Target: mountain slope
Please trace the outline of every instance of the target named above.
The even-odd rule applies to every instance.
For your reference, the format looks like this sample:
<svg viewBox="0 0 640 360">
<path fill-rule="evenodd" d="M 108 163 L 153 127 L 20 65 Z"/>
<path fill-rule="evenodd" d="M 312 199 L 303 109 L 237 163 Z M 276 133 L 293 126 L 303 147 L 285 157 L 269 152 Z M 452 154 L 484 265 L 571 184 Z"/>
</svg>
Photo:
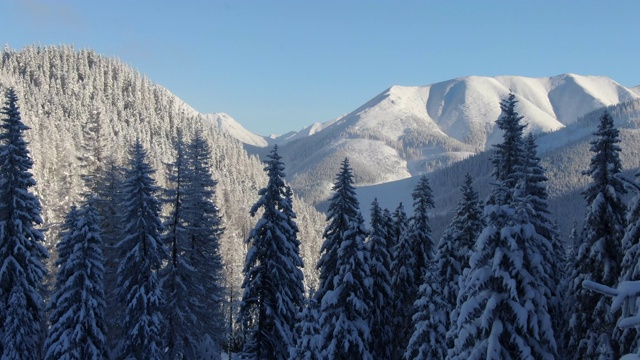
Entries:
<svg viewBox="0 0 640 360">
<path fill-rule="evenodd" d="M 499 102 L 512 90 L 519 101 L 517 109 L 528 121 L 527 132 L 542 133 L 555 131 L 575 122 L 581 116 L 598 108 L 640 98 L 639 94 L 605 77 L 565 74 L 547 78 L 530 78 L 513 76 L 489 77 L 466 77 L 420 87 L 393 86 L 350 113 L 304 135 L 290 135 L 280 143 L 282 153 L 295 179 L 292 184 L 306 198 L 316 204 L 326 198 L 335 167 L 348 153 L 357 154 L 358 159 L 352 163 L 356 177 L 356 183 L 360 185 L 378 184 L 436 170 L 484 150 L 501 139 L 494 123 L 500 114 Z"/>
<path fill-rule="evenodd" d="M 584 115 L 577 121 L 553 133 L 542 134 L 537 138 L 542 164 L 547 170 L 550 210 L 564 234 L 568 234 L 574 221 L 582 221 L 585 205 L 580 192 L 591 179 L 581 174 L 583 170 L 588 169 L 590 159 L 593 154 L 589 151 L 592 134 L 597 128 L 600 116 L 604 110 L 603 108 Z M 459 198 L 459 188 L 468 172 L 474 179 L 474 185 L 484 199 L 490 190 L 492 166 L 490 160 L 493 152 L 487 151 L 428 174 L 432 185 L 436 207 L 433 217 L 433 230 L 437 237 L 446 227 Z M 631 101 L 607 107 L 620 131 L 622 153 L 621 158 L 626 176 L 632 180 L 640 164 L 640 98 Z M 411 193 L 418 181 L 419 176 L 383 184 L 358 187 L 358 195 L 362 204 L 370 204 L 376 197 L 381 206 L 393 209 L 399 202 L 403 202 L 407 211 L 411 213 Z"/>
<path fill-rule="evenodd" d="M 98 124 L 94 134 L 104 146 L 99 148 L 103 158 L 113 157 L 123 165 L 130 144 L 138 138 L 148 150 L 151 164 L 157 171 L 155 176 L 160 186 L 165 186 L 165 164 L 172 162 L 174 154 L 173 140 L 180 132 L 187 140 L 198 130 L 207 141 L 212 149 L 212 173 L 218 181 L 216 202 L 220 208 L 225 230 L 221 245 L 230 287 L 239 290 L 245 253 L 244 240 L 257 220 L 248 215 L 249 210 L 258 197 L 257 190 L 266 184 L 266 177 L 259 159 L 246 153 L 241 143 L 219 128 L 233 129 L 234 120 L 224 114 L 205 117 L 164 88 L 150 81 L 120 61 L 101 56 L 92 51 L 84 50 L 77 51 L 68 46 L 56 47 L 28 47 L 20 51 L 8 49 L 3 52 L 0 62 L 0 92 L 10 86 L 17 90 L 23 121 L 32 129 L 25 133 L 34 162 L 33 172 L 37 183 L 35 189 L 42 202 L 48 247 L 53 248 L 58 239 L 57 226 L 71 205 L 75 204 L 84 188 L 81 176 L 85 171 L 80 161 L 89 125 Z M 309 286 L 315 282 L 315 262 L 318 256 L 324 216 L 296 197 L 294 205 L 298 218 L 302 243 L 301 250 L 307 264 L 304 271 Z"/>
<path fill-rule="evenodd" d="M 215 113 L 213 114 L 205 114 L 203 115 L 205 119 L 213 124 L 218 128 L 232 136 L 234 138 L 245 144 L 257 147 L 265 147 L 269 146 L 269 142 L 263 137 L 250 132 L 234 119 L 226 113 Z"/>
</svg>

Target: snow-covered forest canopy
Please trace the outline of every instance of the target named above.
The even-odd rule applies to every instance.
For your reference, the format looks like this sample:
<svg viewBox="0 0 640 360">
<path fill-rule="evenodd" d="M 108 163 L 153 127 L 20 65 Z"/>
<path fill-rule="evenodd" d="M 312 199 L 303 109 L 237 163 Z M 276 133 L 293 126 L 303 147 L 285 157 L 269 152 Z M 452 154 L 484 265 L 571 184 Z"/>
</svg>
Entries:
<svg viewBox="0 0 640 360">
<path fill-rule="evenodd" d="M 417 176 L 406 193 L 357 189 L 357 180 L 369 178 L 352 167 L 347 145 L 344 160 L 331 165 L 324 161 L 300 178 L 287 176 L 287 165 L 277 146 L 261 157 L 249 155 L 241 143 L 166 90 L 119 61 L 68 46 L 32 47 L 17 51 L 5 47 L 0 65 L 0 87 L 3 103 L 0 142 L 0 296 L 0 348 L 3 358 L 91 358 L 216 359 L 225 351 L 244 359 L 552 359 L 615 358 L 640 351 L 635 317 L 640 303 L 633 283 L 640 280 L 638 251 L 639 185 L 633 176 L 638 164 L 640 99 L 589 112 L 558 132 L 535 135 L 526 130 L 530 121 L 519 112 L 519 97 L 512 92 L 494 104 L 501 114 L 493 120 L 501 137 L 486 151 Z M 311 194 L 305 176 L 334 173 L 334 182 Z M 422 133 L 408 151 L 415 154 L 430 143 Z M 296 196 L 296 179 L 303 189 L 307 197 Z M 315 156 L 300 152 L 297 157 Z"/>
</svg>

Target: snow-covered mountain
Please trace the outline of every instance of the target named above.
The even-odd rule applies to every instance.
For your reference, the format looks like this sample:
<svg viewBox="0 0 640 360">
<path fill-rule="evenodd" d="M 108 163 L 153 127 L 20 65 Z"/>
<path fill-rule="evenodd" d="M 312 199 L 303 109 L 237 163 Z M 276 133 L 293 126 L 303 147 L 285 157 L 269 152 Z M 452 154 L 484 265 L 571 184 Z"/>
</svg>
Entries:
<svg viewBox="0 0 640 360">
<path fill-rule="evenodd" d="M 269 146 L 269 143 L 265 137 L 253 133 L 243 127 L 242 125 L 229 115 L 225 113 L 204 114 L 205 119 L 209 121 L 218 128 L 245 144 L 260 147 L 265 147 Z"/>
<path fill-rule="evenodd" d="M 562 233 L 568 234 L 574 221 L 581 221 L 584 217 L 584 201 L 580 192 L 591 179 L 581 173 L 588 168 L 591 156 L 590 145 L 604 107 L 582 116 L 575 122 L 555 132 L 542 134 L 537 138 L 538 152 L 549 179 L 547 184 L 550 197 L 550 209 Z M 428 174 L 434 193 L 435 209 L 432 220 L 432 227 L 437 238 L 447 224 L 460 196 L 459 189 L 467 172 L 474 178 L 474 184 L 483 199 L 488 195 L 493 179 L 491 175 L 493 168 L 490 160 L 493 152 L 487 151 Z M 631 101 L 607 107 L 607 111 L 611 114 L 620 133 L 621 158 L 625 175 L 630 179 L 636 174 L 640 164 L 640 98 Z M 412 193 L 420 177 L 415 177 L 374 185 L 362 186 L 357 189 L 361 206 L 365 209 L 376 197 L 380 206 L 394 209 L 401 201 L 411 216 Z M 368 212 L 364 211 L 365 218 Z"/>
<path fill-rule="evenodd" d="M 598 108 L 640 98 L 637 89 L 627 88 L 606 77 L 565 74 L 546 78 L 532 78 L 513 76 L 485 77 L 469 76 L 425 86 L 393 86 L 353 111 L 337 119 L 321 124 L 314 124 L 299 132 L 268 141 L 269 145 L 278 143 L 285 160 L 289 165 L 289 174 L 294 176 L 293 186 L 312 202 L 322 201 L 328 194 L 336 166 L 345 156 L 349 156 L 359 185 L 377 184 L 401 179 L 442 168 L 488 148 L 500 139 L 500 135 L 495 129 L 495 121 L 500 115 L 499 102 L 511 91 L 516 94 L 519 103 L 517 109 L 529 124 L 526 131 L 543 133 L 555 131 L 575 122 L 578 118 Z"/>
</svg>

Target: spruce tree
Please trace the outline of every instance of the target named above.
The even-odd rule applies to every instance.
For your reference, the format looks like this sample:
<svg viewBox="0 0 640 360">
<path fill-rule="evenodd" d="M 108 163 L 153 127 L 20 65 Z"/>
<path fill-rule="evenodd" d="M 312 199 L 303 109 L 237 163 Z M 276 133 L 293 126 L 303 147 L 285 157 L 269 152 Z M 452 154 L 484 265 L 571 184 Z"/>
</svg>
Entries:
<svg viewBox="0 0 640 360">
<path fill-rule="evenodd" d="M 517 167 L 521 164 L 524 150 L 523 135 L 523 130 L 528 125 L 520 123 L 523 118 L 516 110 L 515 107 L 518 102 L 515 97 L 515 94 L 510 93 L 507 98 L 500 101 L 501 114 L 496 123 L 498 127 L 503 133 L 502 142 L 494 145 L 495 153 L 492 159 L 492 164 L 494 165 L 493 176 L 497 181 L 503 182 L 506 188 L 513 189 L 517 181 L 517 177 L 514 177 L 517 171 Z"/>
<path fill-rule="evenodd" d="M 168 180 L 172 187 L 166 191 L 171 210 L 165 225 L 167 232 L 164 238 L 170 257 L 166 267 L 162 270 L 164 291 L 166 300 L 165 314 L 168 324 L 168 352 L 171 358 L 182 356 L 194 359 L 199 351 L 213 352 L 202 348 L 209 342 L 220 343 L 223 321 L 222 308 L 223 286 L 222 261 L 219 249 L 219 238 L 222 232 L 219 211 L 213 200 L 216 183 L 209 170 L 210 150 L 205 140 L 197 133 L 189 144 L 185 144 L 180 136 L 176 141 L 176 159 L 169 167 Z"/>
<path fill-rule="evenodd" d="M 371 312 L 371 301 L 372 281 L 369 268 L 370 260 L 365 241 L 367 234 L 353 185 L 353 175 L 347 158 L 342 163 L 333 188 L 334 193 L 330 200 L 328 215 L 328 224 L 323 235 L 325 239 L 321 250 L 322 254 L 318 264 L 320 271 L 320 287 L 316 297 L 320 301 L 321 354 L 322 359 L 373 359 L 369 348 L 370 338 L 370 331 L 368 319 Z"/>
<path fill-rule="evenodd" d="M 620 282 L 627 281 L 640 281 L 640 171 L 636 175 L 636 182 L 627 186 L 635 193 L 630 203 L 626 216 L 627 226 L 622 240 L 623 256 L 621 268 Z M 617 329 L 617 341 L 619 342 L 621 354 L 636 353 L 640 350 L 640 335 L 636 328 L 626 328 L 624 329 Z M 621 313 L 620 318 L 627 318 L 637 314 L 637 309 L 640 309 L 640 299 L 637 298 L 633 299 L 626 299 L 621 309 Z"/>
<path fill-rule="evenodd" d="M 392 214 L 391 231 L 389 231 L 390 235 L 390 240 L 392 247 L 390 247 L 391 251 L 392 261 L 395 262 L 395 257 L 396 249 L 401 240 L 406 234 L 408 228 L 409 222 L 404 206 L 402 202 L 400 202 Z"/>
<path fill-rule="evenodd" d="M 434 206 L 432 191 L 427 178 L 423 175 L 412 193 L 414 209 L 414 213 L 409 222 L 408 228 L 401 237 L 394 251 L 393 277 L 392 282 L 395 304 L 395 310 L 393 322 L 394 326 L 394 358 L 401 358 L 405 352 L 413 330 L 412 320 L 413 312 L 413 305 L 417 299 L 420 285 L 434 256 L 434 247 L 432 239 L 428 213 Z"/>
<path fill-rule="evenodd" d="M 620 276 L 620 264 L 622 259 L 621 246 L 625 225 L 625 207 L 622 198 L 626 191 L 622 182 L 617 176 L 621 171 L 622 166 L 619 156 L 621 149 L 619 145 L 619 132 L 615 127 L 611 116 L 606 112 L 600 117 L 600 122 L 592 140 L 590 149 L 594 154 L 591 159 L 590 168 L 582 174 L 591 176 L 593 181 L 582 193 L 587 205 L 584 226 L 580 235 L 580 246 L 576 255 L 570 276 L 569 290 L 571 308 L 569 309 L 571 316 L 569 321 L 567 353 L 579 358 L 617 358 L 619 354 L 618 339 L 612 339 L 615 325 L 614 316 L 609 310 L 610 306 L 606 298 L 597 293 L 583 288 L 582 284 L 585 279 L 614 288 Z"/>
<path fill-rule="evenodd" d="M 341 164 L 341 171 L 337 174 L 333 189 L 334 193 L 330 199 L 327 222 L 329 222 L 324 231 L 323 235 L 324 241 L 320 249 L 321 254 L 317 266 L 319 273 L 319 287 L 314 296 L 320 304 L 325 294 L 335 289 L 334 280 L 337 274 L 338 253 L 344 239 L 344 234 L 349 227 L 351 222 L 359 215 L 360 210 L 353 183 L 353 175 L 347 158 Z"/>
<path fill-rule="evenodd" d="M 123 202 L 122 185 L 124 181 L 124 169 L 118 165 L 113 157 L 109 157 L 99 171 L 95 174 L 96 194 L 92 201 L 99 215 L 101 234 L 103 247 L 104 267 L 104 286 L 107 306 L 106 313 L 111 315 L 107 318 L 109 324 L 107 338 L 109 348 L 115 349 L 122 336 L 118 322 L 123 311 L 118 297 L 116 284 L 119 255 L 116 245 L 123 236 L 121 225 L 123 221 Z"/>
<path fill-rule="evenodd" d="M 432 268 L 427 271 L 421 282 L 416 302 L 414 304 L 415 313 L 412 318 L 413 330 L 404 354 L 404 359 L 409 360 L 436 360 L 445 359 L 447 352 L 447 346 L 446 342 L 448 318 L 449 314 L 443 292 L 443 283 L 433 263 Z"/>
<path fill-rule="evenodd" d="M 473 181 L 470 175 L 466 174 L 464 183 L 461 187 L 462 197 L 459 201 L 452 220 L 439 241 L 437 252 L 437 273 L 443 285 L 442 294 L 444 298 L 443 306 L 445 314 L 452 314 L 446 317 L 446 329 L 452 329 L 450 321 L 456 322 L 455 312 L 459 291 L 459 283 L 465 268 L 469 268 L 469 261 L 475 243 L 484 226 L 482 210 L 478 195 L 472 185 Z M 448 340 L 448 347 L 452 347 L 455 334 L 450 332 L 447 336 Z"/>
<path fill-rule="evenodd" d="M 123 312 L 119 324 L 122 334 L 117 350 L 119 359 L 141 358 L 150 359 L 162 359 L 165 346 L 166 321 L 162 312 L 164 303 L 159 272 L 163 262 L 168 258 L 167 251 L 162 242 L 161 233 L 164 229 L 160 217 L 161 202 L 157 197 L 159 190 L 152 176 L 155 172 L 147 162 L 147 154 L 140 142 L 136 141 L 130 148 L 130 158 L 122 190 L 124 198 L 124 236 L 116 245 L 120 253 L 117 275 L 117 292 Z"/>
<path fill-rule="evenodd" d="M 175 141 L 176 153 L 175 161 L 169 165 L 167 180 L 171 187 L 166 190 L 166 197 L 171 209 L 165 225 L 167 231 L 163 239 L 165 245 L 169 252 L 169 260 L 166 266 L 161 270 L 163 290 L 165 299 L 164 316 L 167 322 L 167 351 L 169 359 L 185 358 L 195 358 L 197 349 L 200 342 L 200 330 L 197 326 L 198 318 L 197 308 L 204 305 L 200 302 L 205 294 L 196 276 L 196 270 L 191 262 L 193 252 L 186 222 L 184 204 L 186 197 L 192 196 L 185 187 L 190 178 L 188 161 L 185 151 L 185 145 L 180 135 Z"/>
<path fill-rule="evenodd" d="M 211 170 L 211 148 L 201 133 L 197 130 L 187 147 L 187 152 L 189 175 L 185 184 L 185 190 L 187 194 L 182 205 L 185 215 L 190 253 L 190 263 L 195 271 L 195 281 L 202 288 L 196 300 L 201 304 L 194 309 L 198 319 L 196 328 L 203 338 L 209 337 L 218 344 L 222 341 L 224 318 L 222 307 L 226 290 L 223 284 L 225 284 L 223 260 L 220 250 L 220 240 L 224 232 L 220 210 L 216 204 L 216 187 L 218 183 L 213 177 Z"/>
<path fill-rule="evenodd" d="M 391 267 L 392 265 L 390 251 L 387 241 L 389 237 L 385 224 L 385 218 L 376 198 L 371 205 L 370 222 L 370 232 L 367 244 L 371 259 L 370 266 L 371 276 L 373 284 L 372 293 L 372 312 L 370 316 L 371 340 L 370 349 L 373 357 L 376 359 L 390 359 L 392 354 L 392 349 L 391 345 L 393 337 L 393 329 L 392 324 L 394 304 L 394 299 L 392 291 Z"/>
<path fill-rule="evenodd" d="M 487 224 L 477 241 L 470 263 L 470 270 L 463 279 L 458 302 L 454 346 L 448 354 L 448 359 L 555 359 L 556 348 L 545 296 L 545 289 L 540 280 L 545 274 L 540 262 L 542 255 L 540 251 L 540 243 L 544 243 L 545 239 L 537 234 L 528 219 L 531 206 L 525 199 L 519 199 L 513 204 L 504 201 L 514 196 L 508 194 L 509 190 L 501 186 L 494 190 L 493 197 L 499 203 L 485 206 L 485 220 Z"/>
<path fill-rule="evenodd" d="M 3 359 L 31 359 L 40 357 L 41 342 L 44 335 L 44 304 L 42 296 L 43 280 L 47 273 L 43 262 L 48 256 L 48 252 L 41 244 L 44 240 L 44 235 L 35 227 L 43 223 L 40 216 L 41 206 L 39 200 L 30 190 L 36 183 L 30 171 L 33 165 L 24 135 L 29 128 L 23 124 L 18 105 L 18 97 L 12 88 L 6 91 L 6 100 L 1 112 L 2 118 L 0 138 L 0 325 L 0 351 Z"/>
<path fill-rule="evenodd" d="M 108 349 L 106 341 L 107 324 L 105 314 L 106 304 L 104 290 L 104 264 L 98 214 L 89 197 L 78 210 L 74 206 L 67 215 L 63 228 L 62 237 L 56 246 L 58 253 L 58 259 L 55 264 L 58 268 L 55 289 L 48 304 L 50 327 L 48 337 L 45 343 L 45 359 L 97 359 L 108 358 Z"/>
<path fill-rule="evenodd" d="M 297 339 L 295 348 L 290 355 L 290 360 L 321 360 L 322 358 L 320 354 L 320 337 L 319 314 L 319 304 L 311 294 L 306 305 L 298 316 L 298 320 L 296 326 L 296 337 Z"/>
<path fill-rule="evenodd" d="M 521 358 L 554 359 L 557 351 L 547 300 L 549 294 L 547 257 L 553 247 L 548 238 L 537 232 L 532 218 L 536 215 L 535 202 L 539 199 L 527 192 L 534 191 L 527 187 L 528 175 L 535 173 L 526 164 L 526 157 L 522 131 L 525 126 L 520 124 L 522 117 L 515 110 L 515 96 L 511 93 L 508 99 L 501 101 L 502 114 L 497 123 L 504 132 L 503 143 L 497 145 L 493 160 L 495 183 L 484 210 L 485 226 L 475 243 L 474 250 L 469 262 L 470 267 L 462 279 L 451 334 L 456 334 L 453 347 L 448 354 L 448 359 L 510 359 Z"/>
<path fill-rule="evenodd" d="M 412 194 L 414 211 L 409 224 L 408 237 L 412 239 L 415 259 L 415 273 L 419 279 L 427 273 L 428 269 L 432 268 L 432 262 L 434 257 L 435 249 L 434 242 L 431 235 L 431 228 L 429 222 L 429 212 L 433 210 L 435 206 L 433 199 L 433 193 L 428 180 L 427 176 L 422 176 Z"/>
<path fill-rule="evenodd" d="M 395 246 L 397 243 L 395 233 L 395 224 L 394 220 L 393 215 L 389 209 L 385 208 L 382 211 L 382 224 L 385 230 L 386 236 L 386 247 L 390 255 L 391 265 L 393 264 L 393 253 Z"/>
<path fill-rule="evenodd" d="M 245 277 L 242 286 L 244 292 L 240 309 L 240 319 L 249 333 L 243 349 L 241 359 L 283 359 L 288 357 L 293 343 L 296 318 L 304 302 L 304 292 L 302 268 L 303 264 L 299 254 L 300 243 L 297 237 L 298 229 L 294 221 L 295 215 L 293 211 L 288 188 L 284 181 L 284 166 L 276 147 L 271 152 L 264 168 L 268 176 L 268 185 L 259 191 L 260 198 L 250 210 L 253 217 L 262 209 L 262 215 L 246 242 L 250 245 L 246 258 L 244 270 Z"/>
<path fill-rule="evenodd" d="M 555 225 L 550 218 L 550 212 L 548 208 L 548 195 L 546 187 L 547 178 L 545 174 L 545 170 L 540 163 L 540 159 L 537 154 L 537 146 L 534 135 L 529 134 L 524 141 L 524 148 L 522 164 L 516 167 L 518 181 L 516 185 L 515 196 L 526 200 L 531 206 L 528 216 L 530 221 L 538 235 L 544 238 L 543 242 L 538 244 L 543 260 L 541 264 L 544 271 L 541 279 L 545 284 L 545 290 L 554 333 L 559 340 L 566 326 L 563 320 L 565 313 L 563 306 L 564 302 L 562 298 L 562 283 L 564 279 L 565 246 L 561 240 Z M 560 340 L 557 345 L 563 346 Z"/>
</svg>

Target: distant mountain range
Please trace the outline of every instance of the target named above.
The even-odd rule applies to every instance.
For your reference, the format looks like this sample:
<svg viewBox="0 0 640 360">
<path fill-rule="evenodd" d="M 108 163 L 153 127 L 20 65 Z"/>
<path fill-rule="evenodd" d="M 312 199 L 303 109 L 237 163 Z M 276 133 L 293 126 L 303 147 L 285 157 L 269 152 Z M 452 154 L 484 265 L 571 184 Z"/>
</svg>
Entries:
<svg viewBox="0 0 640 360">
<path fill-rule="evenodd" d="M 526 132 L 545 133 L 556 131 L 576 122 L 579 117 L 603 107 L 640 99 L 640 87 L 628 88 L 606 77 L 564 74 L 545 78 L 531 78 L 515 76 L 485 77 L 470 76 L 419 87 L 393 86 L 353 111 L 339 118 L 323 123 L 312 124 L 302 130 L 271 138 L 258 136 L 249 132 L 228 116 L 217 115 L 217 125 L 245 144 L 248 151 L 257 154 L 265 152 L 263 148 L 278 143 L 293 179 L 293 186 L 311 202 L 317 203 L 327 198 L 337 165 L 344 157 L 349 156 L 359 185 L 374 185 L 431 172 L 488 149 L 501 138 L 494 124 L 500 113 L 499 102 L 510 92 L 515 93 L 519 102 L 517 109 L 528 124 Z"/>
</svg>

